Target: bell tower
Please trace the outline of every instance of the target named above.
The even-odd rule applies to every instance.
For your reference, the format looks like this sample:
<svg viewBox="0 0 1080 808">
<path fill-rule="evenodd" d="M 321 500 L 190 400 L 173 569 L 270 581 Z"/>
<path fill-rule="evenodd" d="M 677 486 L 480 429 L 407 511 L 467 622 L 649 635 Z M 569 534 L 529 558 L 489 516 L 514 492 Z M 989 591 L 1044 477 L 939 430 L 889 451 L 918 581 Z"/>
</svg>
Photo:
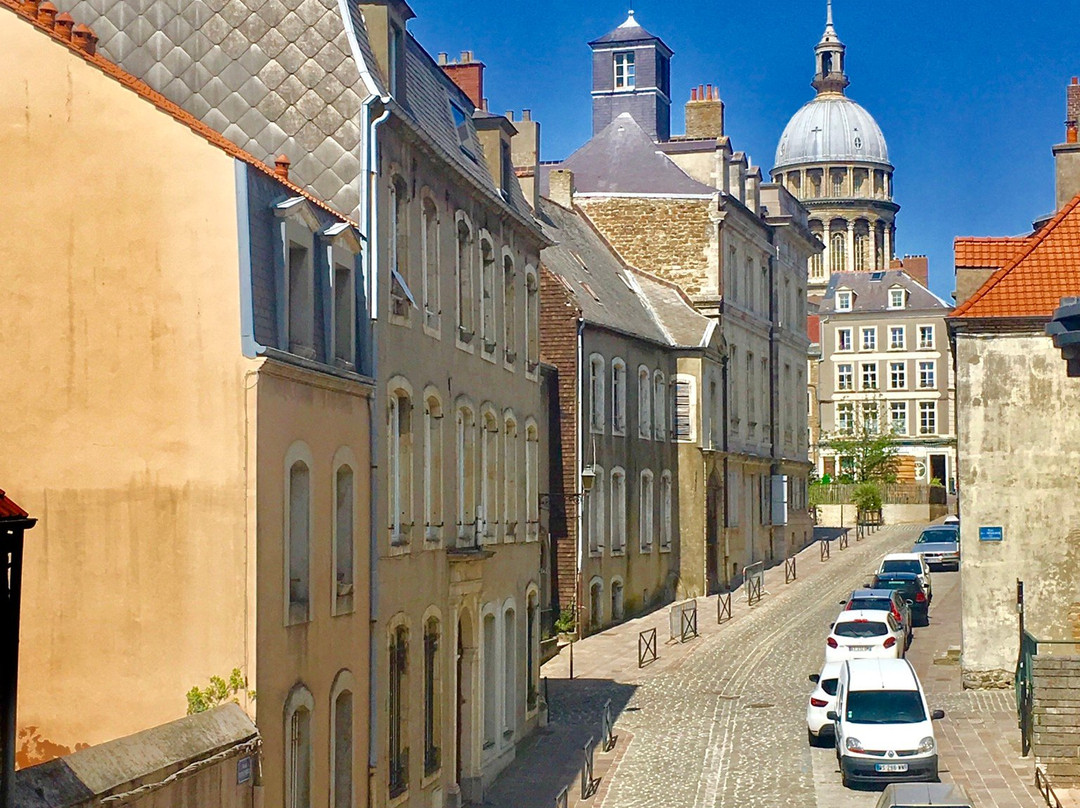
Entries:
<svg viewBox="0 0 1080 808">
<path fill-rule="evenodd" d="M 670 61 L 673 53 L 662 40 L 646 31 L 636 20 L 632 9 L 626 21 L 610 33 L 589 43 L 593 53 L 593 135 L 599 133 L 621 114 L 628 112 L 655 141 L 664 141 L 670 138 Z"/>
<path fill-rule="evenodd" d="M 816 60 L 816 72 L 812 85 L 817 90 L 819 95 L 825 93 L 836 93 L 843 94 L 849 83 L 845 70 L 845 46 L 840 40 L 835 30 L 833 21 L 832 0 L 828 0 L 826 28 L 821 40 L 815 48 Z"/>
</svg>

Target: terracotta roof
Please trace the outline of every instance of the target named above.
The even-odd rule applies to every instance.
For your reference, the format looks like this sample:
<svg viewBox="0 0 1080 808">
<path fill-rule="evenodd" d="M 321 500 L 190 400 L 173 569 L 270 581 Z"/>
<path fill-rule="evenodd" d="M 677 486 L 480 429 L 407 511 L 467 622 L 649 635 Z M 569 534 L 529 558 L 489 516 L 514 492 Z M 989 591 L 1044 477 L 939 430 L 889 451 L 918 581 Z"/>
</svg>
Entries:
<svg viewBox="0 0 1080 808">
<path fill-rule="evenodd" d="M 4 491 L 0 489 L 0 519 L 13 519 L 11 518 L 22 519 L 28 517 L 28 513 L 6 496 Z"/>
<path fill-rule="evenodd" d="M 154 106 L 231 156 L 252 166 L 276 180 L 295 194 L 301 195 L 336 217 L 355 226 L 353 221 L 301 187 L 283 177 L 273 168 L 239 147 L 131 74 L 96 52 L 97 37 L 86 25 L 72 25 L 71 15 L 63 14 L 57 16 L 55 6 L 48 0 L 0 0 L 0 6 L 9 9 L 76 55 L 133 91 Z"/>
<path fill-rule="evenodd" d="M 954 265 L 959 268 L 1002 268 L 1011 261 L 1021 249 L 1029 244 L 1033 237 L 1029 236 L 1019 237 L 957 237 L 954 242 Z"/>
<path fill-rule="evenodd" d="M 1004 266 L 993 274 L 976 293 L 953 312 L 954 318 L 1051 317 L 1062 297 L 1080 296 L 1080 195 L 1077 195 L 1045 226 Z"/>
</svg>

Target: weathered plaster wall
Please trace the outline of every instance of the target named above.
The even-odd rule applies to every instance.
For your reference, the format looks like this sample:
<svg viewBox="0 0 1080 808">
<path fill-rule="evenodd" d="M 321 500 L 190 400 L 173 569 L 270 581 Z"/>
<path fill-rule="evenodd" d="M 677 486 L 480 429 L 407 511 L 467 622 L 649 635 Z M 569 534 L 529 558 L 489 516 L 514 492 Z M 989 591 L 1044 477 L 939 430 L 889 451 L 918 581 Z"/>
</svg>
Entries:
<svg viewBox="0 0 1080 808">
<path fill-rule="evenodd" d="M 957 335 L 957 404 L 959 416 L 960 511 L 962 518 L 963 655 L 964 681 L 969 687 L 1011 682 L 1017 653 L 1016 579 L 1026 582 L 1026 628 L 1041 639 L 1073 638 L 1080 627 L 1070 620 L 1070 608 L 1080 597 L 1080 502 L 1077 491 L 1080 462 L 1080 380 L 1067 378 L 1063 361 L 1047 336 L 1037 333 Z M 979 542 L 979 526 L 1002 526 L 1004 542 Z"/>
</svg>

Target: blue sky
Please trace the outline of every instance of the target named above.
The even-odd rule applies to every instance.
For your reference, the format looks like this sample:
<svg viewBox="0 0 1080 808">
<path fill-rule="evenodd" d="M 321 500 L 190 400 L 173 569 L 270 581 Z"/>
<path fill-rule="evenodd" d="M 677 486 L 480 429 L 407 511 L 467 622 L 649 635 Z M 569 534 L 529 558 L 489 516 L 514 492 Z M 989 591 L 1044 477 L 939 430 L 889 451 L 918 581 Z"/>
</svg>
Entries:
<svg viewBox="0 0 1080 808">
<path fill-rule="evenodd" d="M 895 170 L 896 201 L 902 206 L 897 222 L 897 254 L 928 254 L 932 289 L 948 301 L 953 288 L 952 241 L 956 235 L 1015 235 L 1030 229 L 1031 220 L 1054 209 L 1052 145 L 1064 141 L 1065 87 L 1073 75 L 1080 75 L 1080 0 L 1052 3 L 930 2 L 926 0 L 886 3 L 834 0 L 835 27 L 848 49 L 849 96 L 867 108 L 883 128 Z M 813 50 L 824 28 L 825 1 L 791 0 L 781 3 L 642 0 L 634 5 L 637 21 L 672 47 L 673 133 L 683 132 L 682 107 L 697 84 L 714 83 L 726 103 L 726 134 L 766 172 L 772 167 L 777 141 L 789 117 L 812 96 Z M 431 53 L 471 50 L 486 64 L 485 87 L 492 111 L 531 109 L 542 128 L 542 159 L 564 158 L 588 139 L 591 130 L 589 42 L 624 22 L 629 7 L 621 0 L 553 1 L 528 4 L 493 0 L 411 0 L 418 17 L 410 28 Z"/>
</svg>

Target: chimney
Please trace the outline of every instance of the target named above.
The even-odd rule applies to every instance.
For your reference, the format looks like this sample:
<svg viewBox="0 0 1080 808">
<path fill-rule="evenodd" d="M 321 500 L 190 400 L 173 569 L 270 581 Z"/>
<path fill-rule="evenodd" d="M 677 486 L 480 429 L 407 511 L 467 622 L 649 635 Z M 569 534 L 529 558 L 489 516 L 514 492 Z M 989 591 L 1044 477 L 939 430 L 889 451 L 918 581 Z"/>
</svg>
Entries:
<svg viewBox="0 0 1080 808">
<path fill-rule="evenodd" d="M 891 259 L 889 268 L 893 270 L 900 270 L 916 281 L 928 289 L 928 258 L 924 255 L 905 255 L 902 259 Z"/>
<path fill-rule="evenodd" d="M 554 202 L 566 208 L 573 209 L 573 198 L 575 193 L 573 172 L 565 169 L 551 169 L 549 176 L 549 198 Z"/>
<path fill-rule="evenodd" d="M 37 21 L 42 25 L 50 30 L 54 27 L 56 18 L 58 11 L 57 7 L 49 0 L 45 0 L 38 8 Z"/>
<path fill-rule="evenodd" d="M 95 55 L 98 38 L 90 27 L 83 24 L 78 24 L 73 27 L 71 40 L 74 47 L 79 50 L 91 56 Z"/>
<path fill-rule="evenodd" d="M 719 96 L 718 88 L 708 85 L 701 85 L 691 90 L 691 100 L 685 105 L 686 138 L 709 139 L 722 137 L 724 133 L 724 105 Z"/>
<path fill-rule="evenodd" d="M 1080 143 L 1078 143 L 1078 125 L 1080 125 L 1080 81 L 1075 76 L 1067 88 L 1066 139 L 1065 143 L 1054 146 L 1056 191 L 1056 209 L 1060 210 L 1075 196 L 1080 192 Z"/>
<path fill-rule="evenodd" d="M 65 12 L 58 15 L 55 22 L 55 29 L 62 39 L 70 42 L 72 37 L 72 32 L 74 25 L 74 19 L 69 13 Z"/>
<path fill-rule="evenodd" d="M 277 157 L 274 163 L 274 175 L 284 181 L 288 181 L 291 162 L 285 154 L 282 154 Z"/>
<path fill-rule="evenodd" d="M 521 188 L 526 200 L 535 212 L 538 208 L 539 200 L 539 184 L 537 180 L 539 171 L 540 124 L 532 119 L 531 110 L 526 109 L 522 111 L 520 120 L 516 120 L 513 111 L 507 113 L 507 118 L 513 123 L 517 133 L 511 137 L 512 162 Z"/>
<path fill-rule="evenodd" d="M 460 61 L 452 62 L 448 60 L 444 62 L 440 58 L 440 66 L 445 73 L 470 99 L 475 107 L 479 109 L 485 109 L 483 82 L 485 64 L 475 59 L 472 51 L 462 51 Z"/>
<path fill-rule="evenodd" d="M 760 168 L 756 167 L 748 167 L 746 178 L 746 192 L 745 205 L 757 216 L 760 212 L 760 187 L 762 176 Z"/>
</svg>

